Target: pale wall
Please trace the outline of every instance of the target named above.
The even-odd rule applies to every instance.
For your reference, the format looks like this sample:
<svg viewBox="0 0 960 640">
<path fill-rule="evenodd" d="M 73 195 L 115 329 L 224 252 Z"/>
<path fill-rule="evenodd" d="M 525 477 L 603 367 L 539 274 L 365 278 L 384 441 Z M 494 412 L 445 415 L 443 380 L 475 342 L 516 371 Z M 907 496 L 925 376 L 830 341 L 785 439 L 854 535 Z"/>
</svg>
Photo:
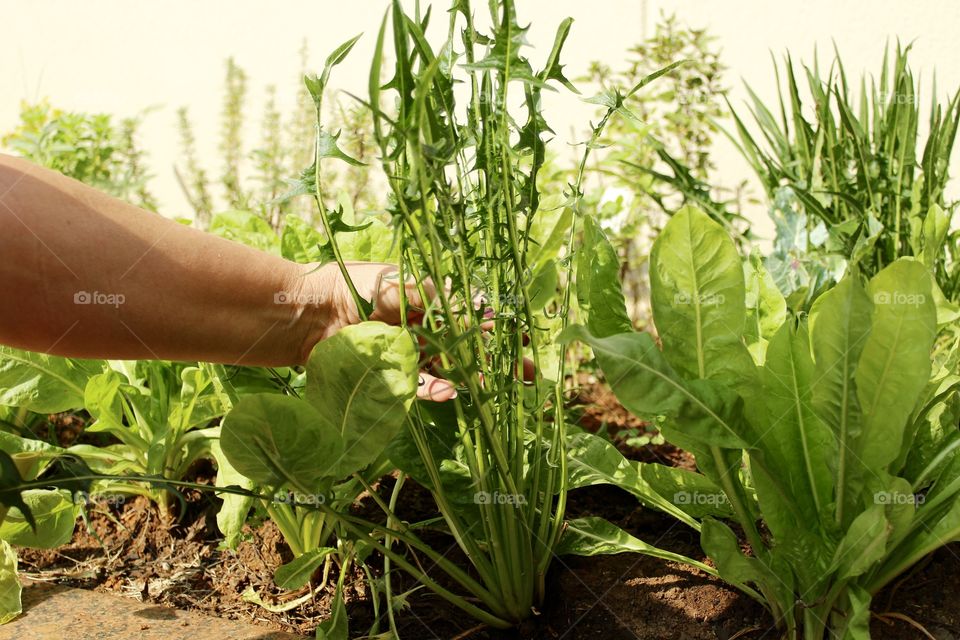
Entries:
<svg viewBox="0 0 960 640">
<path fill-rule="evenodd" d="M 270 3 L 247 0 L 164 1 L 96 0 L 75 3 L 64 0 L 0 1 L 0 132 L 16 124 L 19 100 L 47 96 L 64 108 L 129 115 L 155 105 L 144 126 L 144 142 L 157 175 L 154 187 L 167 214 L 182 215 L 188 210 L 170 170 L 178 155 L 174 110 L 183 104 L 191 107 L 203 160 L 215 167 L 224 58 L 233 55 L 250 76 L 252 121 L 257 121 L 265 84 L 278 84 L 282 99 L 289 105 L 295 88 L 300 43 L 307 37 L 313 64 L 319 66 L 328 50 L 349 36 L 362 31 L 367 34 L 335 76 L 335 86 L 362 93 L 366 85 L 366 68 L 386 1 L 288 0 Z M 566 15 L 576 18 L 565 55 L 571 77 L 583 72 L 589 60 L 598 58 L 613 64 L 652 27 L 660 10 L 675 11 L 685 23 L 709 28 L 723 49 L 729 84 L 739 90 L 739 76 L 748 79 L 761 95 L 773 97 L 769 53 L 790 49 L 796 57 L 809 58 L 815 44 L 826 54 L 836 40 L 850 73 L 877 67 L 886 39 L 916 40 L 914 65 L 928 80 L 935 66 L 941 88 L 960 84 L 956 31 L 960 23 L 960 3 L 949 0 L 875 0 L 778 2 L 755 0 L 593 0 L 519 0 L 521 19 L 535 22 L 530 39 L 546 55 L 557 22 Z M 580 139 L 571 130 L 583 128 L 593 111 L 568 95 L 557 95 L 547 105 L 561 140 Z M 746 167 L 730 149 L 719 149 L 720 179 L 730 184 L 747 175 Z M 247 138 L 254 142 L 259 134 L 254 128 Z"/>
</svg>

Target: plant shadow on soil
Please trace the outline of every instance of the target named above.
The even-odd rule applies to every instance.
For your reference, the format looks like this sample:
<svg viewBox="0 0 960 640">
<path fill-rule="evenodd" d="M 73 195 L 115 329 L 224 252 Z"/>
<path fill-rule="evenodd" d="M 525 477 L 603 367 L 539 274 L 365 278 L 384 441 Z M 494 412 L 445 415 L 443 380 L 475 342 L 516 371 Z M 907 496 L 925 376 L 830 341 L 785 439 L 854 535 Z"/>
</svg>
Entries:
<svg viewBox="0 0 960 640">
<path fill-rule="evenodd" d="M 162 605 L 260 624 L 265 628 L 312 635 L 318 623 L 329 615 L 333 594 L 330 586 L 318 590 L 316 597 L 291 611 L 276 614 L 243 599 L 243 592 L 252 589 L 270 603 L 288 602 L 307 593 L 307 589 L 285 593 L 273 587 L 273 570 L 293 558 L 272 522 L 248 525 L 245 539 L 235 551 L 219 550 L 215 515 L 220 501 L 206 493 L 186 492 L 183 514 L 178 520 L 162 514 L 143 497 L 116 504 L 95 506 L 90 512 L 90 531 L 80 522 L 70 543 L 55 550 L 19 549 L 21 571 L 30 578 L 132 597 L 150 605 Z M 395 613 L 400 634 L 403 639 L 515 640 L 603 638 L 607 640 L 774 640 L 779 638 L 761 605 L 697 569 L 638 554 L 627 553 L 610 556 L 557 558 L 548 577 L 548 598 L 538 615 L 519 629 L 501 632 L 479 626 L 462 612 L 424 589 L 403 572 L 395 573 L 394 594 L 408 591 L 407 606 Z M 912 640 L 926 637 L 906 619 L 919 623 L 938 640 L 960 639 L 960 615 L 954 605 L 960 598 L 960 543 L 942 548 L 874 599 L 873 638 L 888 640 Z M 667 516 L 641 507 L 633 496 L 614 487 L 601 485 L 571 491 L 567 513 L 572 517 L 600 515 L 648 543 L 704 561 L 696 532 Z M 623 427 L 637 426 L 604 386 L 585 386 L 577 400 L 580 424 L 591 431 L 605 428 L 614 435 Z M 347 580 L 346 597 L 352 636 L 363 637 L 375 620 L 374 609 L 359 569 Z M 410 522 L 437 514 L 429 492 L 408 481 L 398 506 L 399 515 Z M 617 446 L 630 458 L 692 468 L 691 456 L 669 445 L 632 448 L 621 442 Z M 450 537 L 438 531 L 423 534 L 436 549 L 465 567 L 465 559 Z M 198 465 L 191 474 L 196 481 L 213 483 L 214 471 L 207 463 Z M 368 497 L 357 506 L 359 514 L 375 518 L 376 507 Z M 390 476 L 381 480 L 379 490 L 388 496 L 394 481 Z M 428 570 L 432 577 L 449 586 L 443 575 Z M 385 615 L 381 615 L 381 633 L 387 629 Z M 382 570 L 371 557 L 373 572 Z"/>
</svg>

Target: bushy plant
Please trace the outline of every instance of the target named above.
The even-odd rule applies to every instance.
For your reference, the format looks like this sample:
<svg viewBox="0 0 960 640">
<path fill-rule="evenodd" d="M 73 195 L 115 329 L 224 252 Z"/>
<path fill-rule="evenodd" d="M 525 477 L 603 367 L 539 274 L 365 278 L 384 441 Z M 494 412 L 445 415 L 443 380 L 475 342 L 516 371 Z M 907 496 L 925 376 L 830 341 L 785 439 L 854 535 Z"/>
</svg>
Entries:
<svg viewBox="0 0 960 640">
<path fill-rule="evenodd" d="M 2 143 L 13 151 L 32 161 L 95 187 L 134 204 L 150 209 L 156 209 L 156 202 L 148 187 L 150 176 L 144 163 L 145 154 L 136 140 L 142 116 L 122 119 L 118 123 L 112 115 L 64 111 L 44 100 L 33 104 L 24 102 L 21 106 L 20 123 L 17 128 L 3 136 Z"/>
<path fill-rule="evenodd" d="M 758 261 L 743 262 L 727 232 L 703 212 L 689 207 L 674 215 L 653 247 L 650 272 L 654 319 L 663 351 L 650 334 L 632 332 L 623 312 L 611 314 L 597 303 L 587 325 L 569 332 L 591 346 L 616 395 L 627 408 L 639 416 L 664 416 L 664 436 L 695 454 L 699 472 L 665 473 L 651 464 L 641 470 L 642 481 L 696 522 L 703 548 L 716 565 L 720 576 L 763 602 L 789 638 L 867 638 L 871 596 L 928 553 L 960 537 L 960 434 L 958 430 L 957 355 L 949 342 L 931 356 L 937 333 L 937 313 L 930 270 L 919 260 L 899 257 L 869 278 L 854 268 L 820 295 L 809 314 L 794 315 Z M 591 297 L 622 310 L 615 269 L 595 259 L 590 266 Z M 750 548 L 745 553 L 736 532 L 720 518 L 734 519 Z"/>
</svg>

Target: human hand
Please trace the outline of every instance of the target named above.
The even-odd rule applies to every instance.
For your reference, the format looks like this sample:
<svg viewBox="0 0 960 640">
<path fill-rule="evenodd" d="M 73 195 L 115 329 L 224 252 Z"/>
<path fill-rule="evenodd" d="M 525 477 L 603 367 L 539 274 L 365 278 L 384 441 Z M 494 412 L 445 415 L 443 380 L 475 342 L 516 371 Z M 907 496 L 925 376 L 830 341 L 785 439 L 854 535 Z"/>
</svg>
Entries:
<svg viewBox="0 0 960 640">
<path fill-rule="evenodd" d="M 318 317 L 318 330 L 315 340 L 324 339 L 331 336 L 342 328 L 360 322 L 360 316 L 349 288 L 337 263 L 328 263 L 321 266 L 314 265 L 313 271 L 305 280 L 305 285 L 316 294 Z M 360 297 L 373 303 L 373 312 L 368 319 L 395 325 L 401 324 L 401 295 L 398 266 L 386 263 L 348 262 L 346 268 Z M 446 401 L 455 398 L 457 394 L 454 384 L 421 370 L 417 396 L 421 399 L 436 401 Z M 426 306 L 416 282 L 410 278 L 404 285 L 407 302 L 407 321 L 420 322 Z M 421 283 L 428 301 L 437 294 L 433 284 L 429 279 Z"/>
</svg>

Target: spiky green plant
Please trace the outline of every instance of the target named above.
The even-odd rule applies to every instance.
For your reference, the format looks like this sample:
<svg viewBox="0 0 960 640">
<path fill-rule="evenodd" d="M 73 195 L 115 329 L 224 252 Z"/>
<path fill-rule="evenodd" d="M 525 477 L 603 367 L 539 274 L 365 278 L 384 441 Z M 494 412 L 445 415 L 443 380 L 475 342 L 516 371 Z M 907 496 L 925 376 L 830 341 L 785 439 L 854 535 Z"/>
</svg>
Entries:
<svg viewBox="0 0 960 640">
<path fill-rule="evenodd" d="M 775 67 L 780 88 L 776 107 L 770 108 L 748 87 L 753 126 L 747 126 L 741 113 L 733 113 L 741 152 L 755 171 L 765 189 L 777 227 L 776 247 L 769 267 L 785 294 L 798 294 L 796 304 L 805 305 L 821 287 L 834 280 L 855 262 L 864 274 L 873 275 L 901 256 L 921 256 L 935 273 L 937 283 L 950 300 L 960 294 L 960 276 L 956 264 L 956 243 L 946 242 L 956 206 L 945 197 L 951 155 L 960 119 L 960 90 L 941 102 L 934 81 L 928 115 L 922 115 L 920 81 L 908 64 L 909 47 L 898 46 L 892 60 L 885 51 L 879 78 L 861 77 L 856 93 L 852 88 L 838 52 L 826 75 L 822 75 L 816 55 L 812 66 L 803 65 L 800 72 L 787 54 L 781 70 Z M 809 98 L 801 95 L 804 84 Z"/>
</svg>

